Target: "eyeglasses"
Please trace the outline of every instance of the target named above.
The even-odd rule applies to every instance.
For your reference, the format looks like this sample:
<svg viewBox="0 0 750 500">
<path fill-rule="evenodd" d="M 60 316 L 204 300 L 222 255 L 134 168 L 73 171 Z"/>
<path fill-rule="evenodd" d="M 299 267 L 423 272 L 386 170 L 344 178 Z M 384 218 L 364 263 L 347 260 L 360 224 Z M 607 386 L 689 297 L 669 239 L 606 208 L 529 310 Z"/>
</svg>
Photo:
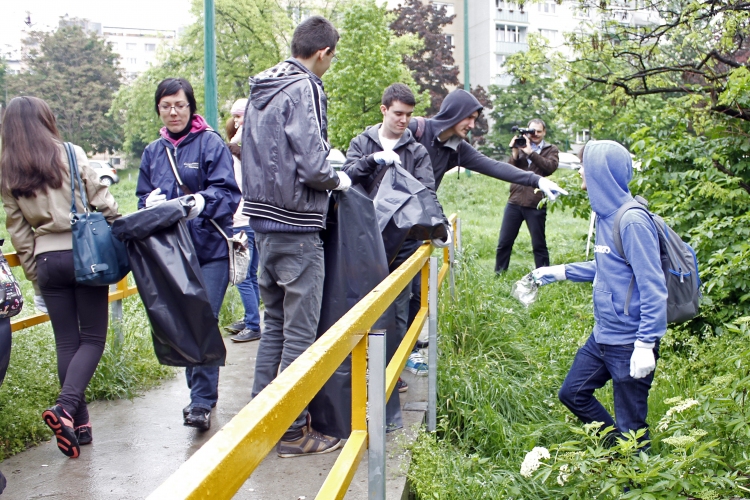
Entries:
<svg viewBox="0 0 750 500">
<path fill-rule="evenodd" d="M 160 104 L 159 107 L 160 111 L 164 113 L 168 113 L 171 112 L 171 109 L 175 109 L 177 112 L 181 112 L 190 106 L 186 103 L 178 103 L 174 105 L 164 104 Z"/>
</svg>

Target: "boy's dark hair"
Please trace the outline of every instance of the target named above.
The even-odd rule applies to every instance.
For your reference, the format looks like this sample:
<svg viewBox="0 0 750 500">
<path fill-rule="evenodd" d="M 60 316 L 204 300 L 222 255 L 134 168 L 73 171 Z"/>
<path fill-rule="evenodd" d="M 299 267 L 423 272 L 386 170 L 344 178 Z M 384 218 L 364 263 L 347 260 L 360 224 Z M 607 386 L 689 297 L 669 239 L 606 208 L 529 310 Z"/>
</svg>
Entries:
<svg viewBox="0 0 750 500">
<path fill-rule="evenodd" d="M 293 58 L 307 59 L 314 55 L 317 51 L 328 47 L 330 51 L 334 51 L 339 39 L 339 33 L 330 21 L 320 16 L 312 16 L 298 25 L 293 34 L 291 49 Z"/>
<path fill-rule="evenodd" d="M 410 88 L 406 85 L 401 83 L 394 83 L 385 89 L 383 94 L 381 103 L 388 109 L 396 100 L 410 106 L 416 106 L 416 101 L 414 95 Z"/>
<path fill-rule="evenodd" d="M 538 124 L 542 125 L 543 128 L 546 132 L 547 128 L 545 122 L 541 119 L 539 118 L 535 118 L 530 120 L 527 126 L 529 126 L 535 123 Z"/>
<path fill-rule="evenodd" d="M 195 114 L 197 110 L 197 105 L 192 86 L 188 81 L 182 78 L 168 78 L 161 81 L 157 87 L 155 94 L 155 110 L 158 116 L 160 114 L 159 105 L 162 98 L 177 94 L 180 90 L 184 91 L 189 104 L 191 116 Z"/>
</svg>

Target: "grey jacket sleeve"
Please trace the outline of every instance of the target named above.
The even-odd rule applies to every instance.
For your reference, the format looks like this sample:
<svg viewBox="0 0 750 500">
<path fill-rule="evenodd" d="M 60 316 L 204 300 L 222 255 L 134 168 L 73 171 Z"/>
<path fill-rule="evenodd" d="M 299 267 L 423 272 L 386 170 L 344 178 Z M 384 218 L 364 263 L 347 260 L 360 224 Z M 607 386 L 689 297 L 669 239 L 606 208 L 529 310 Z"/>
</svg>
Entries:
<svg viewBox="0 0 750 500">
<path fill-rule="evenodd" d="M 312 82 L 306 79 L 301 90 L 302 98 L 295 102 L 289 99 L 289 111 L 284 128 L 287 139 L 294 156 L 299 180 L 309 188 L 320 191 L 333 190 L 339 183 L 338 176 L 327 160 L 329 147 L 322 134 L 320 123 L 315 113 L 315 106 L 309 105 L 314 96 L 308 85 L 316 85 Z"/>
<path fill-rule="evenodd" d="M 448 223 L 447 218 L 436 194 L 435 187 L 434 175 L 431 162 L 430 157 L 426 148 L 420 144 L 418 148 L 416 149 L 414 159 L 414 177 L 422 183 L 429 190 L 433 197 L 435 202 L 443 216 L 444 222 L 447 226 Z"/>
<path fill-rule="evenodd" d="M 461 166 L 467 169 L 493 177 L 502 180 L 523 185 L 537 187 L 539 182 L 540 176 L 532 172 L 519 169 L 510 164 L 497 161 L 486 156 L 475 149 L 472 145 L 463 140 L 458 147 L 459 158 Z"/>
</svg>

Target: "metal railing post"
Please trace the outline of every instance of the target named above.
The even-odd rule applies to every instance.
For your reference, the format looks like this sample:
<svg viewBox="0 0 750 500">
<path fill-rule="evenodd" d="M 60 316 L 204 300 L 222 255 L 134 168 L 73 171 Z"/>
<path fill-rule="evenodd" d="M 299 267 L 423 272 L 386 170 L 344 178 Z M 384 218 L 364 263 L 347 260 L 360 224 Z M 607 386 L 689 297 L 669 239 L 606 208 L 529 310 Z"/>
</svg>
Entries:
<svg viewBox="0 0 750 500">
<path fill-rule="evenodd" d="M 437 314 L 438 272 L 437 257 L 430 257 L 429 277 L 428 288 L 428 313 L 429 317 L 428 322 L 429 341 L 428 350 L 428 409 L 427 430 L 432 433 L 436 428 L 437 377 Z"/>
<path fill-rule="evenodd" d="M 450 290 L 451 300 L 455 300 L 455 280 L 454 273 L 455 251 L 455 241 L 452 240 L 449 245 L 449 257 L 448 262 L 449 268 L 449 272 Z"/>
<path fill-rule="evenodd" d="M 385 412 L 386 400 L 385 396 L 386 384 L 386 343 L 385 330 L 371 330 L 368 336 L 368 425 L 367 423 L 369 440 L 368 453 L 368 487 L 370 500 L 385 500 L 386 477 L 385 473 L 386 461 Z"/>
<path fill-rule="evenodd" d="M 122 299 L 110 302 L 110 323 L 115 333 L 115 342 L 121 345 L 124 339 L 123 334 L 122 322 L 123 318 L 123 304 Z M 127 276 L 122 280 L 115 284 L 110 285 L 110 292 L 116 292 L 127 288 Z"/>
<path fill-rule="evenodd" d="M 461 219 L 457 217 L 456 222 L 455 238 L 456 244 L 456 250 L 458 253 L 462 253 L 462 240 L 461 235 L 462 237 L 461 226 Z"/>
</svg>

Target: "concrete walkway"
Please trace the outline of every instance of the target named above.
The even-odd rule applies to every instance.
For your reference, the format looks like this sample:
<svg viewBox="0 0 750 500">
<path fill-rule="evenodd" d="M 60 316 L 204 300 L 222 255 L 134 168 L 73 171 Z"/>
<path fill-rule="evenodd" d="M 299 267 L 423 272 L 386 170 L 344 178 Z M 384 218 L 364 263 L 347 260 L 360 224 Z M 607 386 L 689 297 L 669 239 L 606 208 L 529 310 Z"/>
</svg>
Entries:
<svg viewBox="0 0 750 500">
<path fill-rule="evenodd" d="M 8 486 L 2 496 L 2 500 L 52 498 L 89 500 L 132 499 L 145 498 L 250 401 L 258 342 L 238 344 L 226 339 L 227 365 L 221 372 L 218 404 L 212 415 L 212 428 L 204 434 L 182 425 L 181 409 L 188 403 L 189 393 L 182 374 L 133 400 L 95 402 L 89 405 L 95 443 L 83 447 L 79 459 L 68 459 L 59 451 L 53 441 L 42 443 L 1 463 L 0 468 L 8 479 Z M 314 498 L 338 455 L 339 451 L 319 456 L 280 459 L 272 451 L 233 498 L 252 500 L 310 500 Z M 404 411 L 405 429 L 388 435 L 388 499 L 401 499 L 405 486 L 405 477 L 409 456 L 404 451 L 404 445 L 411 440 L 423 418 L 422 403 L 427 400 L 427 379 L 404 372 L 403 377 L 409 385 L 409 391 L 401 396 L 402 405 L 418 411 Z M 346 499 L 366 499 L 368 487 L 366 455 L 351 484 Z"/>
</svg>

